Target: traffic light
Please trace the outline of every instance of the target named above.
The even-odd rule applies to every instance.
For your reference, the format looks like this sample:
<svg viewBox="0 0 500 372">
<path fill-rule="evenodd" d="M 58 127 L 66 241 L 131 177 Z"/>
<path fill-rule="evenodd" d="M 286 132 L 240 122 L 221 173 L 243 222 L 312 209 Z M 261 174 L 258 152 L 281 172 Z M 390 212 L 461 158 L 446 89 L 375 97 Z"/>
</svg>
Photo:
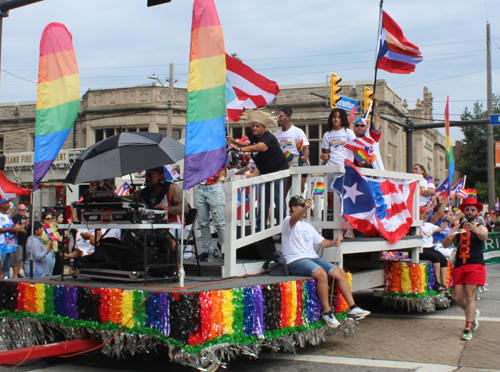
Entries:
<svg viewBox="0 0 500 372">
<path fill-rule="evenodd" d="M 340 94 L 339 96 L 338 94 L 342 88 L 340 86 L 336 85 L 341 82 L 342 79 L 335 74 L 336 73 L 331 73 L 331 78 L 330 85 L 331 83 L 330 90 L 330 101 L 332 109 L 337 107 L 337 103 L 341 98 Z"/>
<path fill-rule="evenodd" d="M 168 3 L 172 0 L 148 0 L 147 2 L 147 6 L 149 7 L 158 5 L 166 3 Z"/>
<path fill-rule="evenodd" d="M 365 86 L 364 91 L 364 111 L 367 118 L 368 120 L 369 118 L 369 113 L 367 116 L 366 113 L 369 108 L 370 104 L 372 101 L 371 96 L 373 95 L 374 91 L 372 91 L 369 87 Z"/>
</svg>

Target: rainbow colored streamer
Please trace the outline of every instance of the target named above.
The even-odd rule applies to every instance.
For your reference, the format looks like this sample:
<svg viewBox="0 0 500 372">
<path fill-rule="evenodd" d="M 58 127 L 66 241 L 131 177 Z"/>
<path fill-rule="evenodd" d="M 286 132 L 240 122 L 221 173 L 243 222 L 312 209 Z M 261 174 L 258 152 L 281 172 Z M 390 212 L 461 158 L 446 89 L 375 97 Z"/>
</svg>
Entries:
<svg viewBox="0 0 500 372">
<path fill-rule="evenodd" d="M 190 61 L 187 100 L 184 183 L 182 187 L 186 190 L 217 173 L 226 160 L 225 105 L 226 71 L 226 62 L 224 41 L 222 29 L 213 0 L 195 0 L 193 8 Z"/>
<path fill-rule="evenodd" d="M 77 329 L 85 329 L 117 331 L 125 326 L 124 333 L 153 335 L 159 339 L 181 348 L 191 353 L 198 353 L 204 348 L 215 345 L 227 343 L 245 345 L 264 338 L 270 339 L 294 332 L 301 332 L 325 326 L 321 318 L 321 307 L 316 291 L 316 283 L 313 279 L 278 283 L 270 285 L 261 285 L 239 288 L 188 293 L 150 293 L 138 290 L 126 290 L 115 288 L 93 288 L 21 282 L 0 282 L 0 317 L 34 318 Z M 339 296 L 336 307 L 343 312 L 336 315 L 340 319 L 346 316 L 347 304 Z"/>
<path fill-rule="evenodd" d="M 38 89 L 36 109 L 35 143 L 34 162 L 34 180 L 33 191 L 37 190 L 38 186 L 56 158 L 76 120 L 80 105 L 80 88 L 78 66 L 72 43 L 72 35 L 62 23 L 53 22 L 46 26 L 43 31 L 40 46 Z"/>
</svg>

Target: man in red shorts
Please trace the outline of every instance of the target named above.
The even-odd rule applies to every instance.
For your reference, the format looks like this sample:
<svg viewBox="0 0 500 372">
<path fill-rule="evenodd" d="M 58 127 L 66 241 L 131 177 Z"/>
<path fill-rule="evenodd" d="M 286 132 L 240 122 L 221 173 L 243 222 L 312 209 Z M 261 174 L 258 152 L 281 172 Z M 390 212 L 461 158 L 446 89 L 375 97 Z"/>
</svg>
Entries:
<svg viewBox="0 0 500 372">
<path fill-rule="evenodd" d="M 458 227 L 464 232 L 459 232 L 457 227 L 453 228 L 449 235 L 443 241 L 443 247 L 447 248 L 456 240 L 457 249 L 455 259 L 455 267 L 453 271 L 454 295 L 455 299 L 458 304 L 465 312 L 466 324 L 462 337 L 463 340 L 471 340 L 472 336 L 472 332 L 478 328 L 478 319 L 480 312 L 476 308 L 476 295 L 477 287 L 485 285 L 486 277 L 486 271 L 483 253 L 483 245 L 488 236 L 488 231 L 485 226 L 477 222 L 478 213 L 483 209 L 483 205 L 477 202 L 476 198 L 469 197 L 458 207 L 464 213 L 466 220 Z"/>
</svg>

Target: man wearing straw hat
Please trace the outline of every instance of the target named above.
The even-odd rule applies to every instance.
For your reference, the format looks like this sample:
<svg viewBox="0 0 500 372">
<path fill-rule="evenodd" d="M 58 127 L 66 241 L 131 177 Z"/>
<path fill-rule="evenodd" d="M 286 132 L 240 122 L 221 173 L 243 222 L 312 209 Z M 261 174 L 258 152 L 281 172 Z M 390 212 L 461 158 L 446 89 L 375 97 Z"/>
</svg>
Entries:
<svg viewBox="0 0 500 372">
<path fill-rule="evenodd" d="M 268 126 L 276 122 L 276 118 L 271 115 L 267 110 L 263 109 L 257 110 L 245 110 L 246 119 L 251 123 L 253 136 L 249 136 L 250 144 L 236 141 L 231 137 L 227 136 L 227 141 L 243 152 L 251 152 L 254 161 L 261 175 L 268 174 L 288 169 L 288 164 L 285 156 L 275 136 L 267 130 Z M 276 218 L 279 219 L 280 205 L 283 205 L 284 196 L 280 196 L 279 189 L 279 179 L 274 181 L 274 202 L 276 206 Z M 266 182 L 264 186 L 265 188 L 265 200 L 264 204 L 265 212 L 265 221 L 267 221 L 269 215 L 270 199 L 271 182 Z M 260 210 L 257 216 L 257 229 L 260 229 Z M 284 210 L 284 217 L 286 213 Z"/>
<path fill-rule="evenodd" d="M 463 223 L 453 228 L 450 233 L 443 241 L 442 245 L 446 248 L 450 246 L 454 240 L 458 239 L 453 273 L 454 295 L 457 304 L 465 311 L 466 323 L 462 336 L 463 340 L 472 340 L 472 332 L 478 328 L 478 318 L 480 313 L 476 306 L 476 292 L 478 286 L 484 286 L 486 281 L 486 271 L 483 253 L 483 245 L 488 236 L 488 231 L 485 226 L 477 222 L 478 213 L 483 209 L 483 205 L 477 202 L 476 197 L 468 197 L 459 207 L 467 220 Z"/>
<path fill-rule="evenodd" d="M 329 327 L 336 328 L 341 324 L 336 320 L 334 309 L 329 305 L 328 280 L 329 276 L 333 278 L 349 307 L 348 315 L 353 318 L 362 319 L 371 313 L 362 309 L 355 304 L 344 270 L 319 257 L 313 247 L 317 245 L 323 248 L 337 247 L 342 243 L 339 237 L 332 241 L 323 238 L 312 225 L 302 220 L 314 201 L 310 198 L 306 200 L 301 196 L 294 196 L 289 200 L 290 215 L 283 221 L 282 234 L 282 251 L 287 263 L 288 270 L 291 275 L 296 275 L 313 277 L 316 281 L 317 292 L 323 311 L 322 318 Z"/>
</svg>

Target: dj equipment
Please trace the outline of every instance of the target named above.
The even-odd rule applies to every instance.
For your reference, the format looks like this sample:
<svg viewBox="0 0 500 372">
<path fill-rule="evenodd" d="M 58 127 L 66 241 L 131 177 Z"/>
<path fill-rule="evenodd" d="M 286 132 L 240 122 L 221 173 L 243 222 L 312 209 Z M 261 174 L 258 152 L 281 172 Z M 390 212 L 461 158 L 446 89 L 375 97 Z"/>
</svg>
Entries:
<svg viewBox="0 0 500 372">
<path fill-rule="evenodd" d="M 75 208 L 83 211 L 83 215 L 86 221 L 94 223 L 100 222 L 105 223 L 151 223 L 167 223 L 168 212 L 161 210 L 154 210 L 148 209 L 144 203 L 140 203 L 132 200 L 118 197 L 88 197 L 79 202 L 74 204 Z"/>
</svg>

